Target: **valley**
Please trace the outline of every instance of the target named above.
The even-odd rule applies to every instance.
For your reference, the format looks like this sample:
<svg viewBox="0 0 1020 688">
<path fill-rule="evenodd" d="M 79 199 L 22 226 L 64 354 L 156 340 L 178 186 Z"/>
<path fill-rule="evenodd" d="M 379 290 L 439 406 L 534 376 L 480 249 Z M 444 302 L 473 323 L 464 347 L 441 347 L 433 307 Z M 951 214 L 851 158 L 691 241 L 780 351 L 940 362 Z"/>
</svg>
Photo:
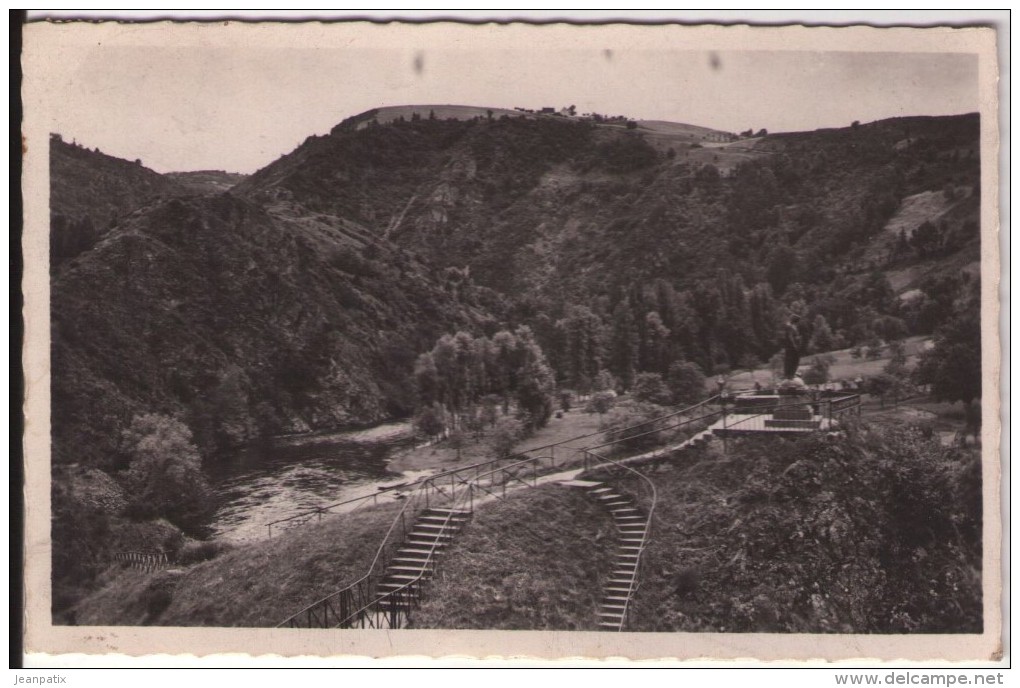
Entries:
<svg viewBox="0 0 1020 688">
<path fill-rule="evenodd" d="M 62 612 L 107 583 L 112 552 L 202 539 L 204 483 L 238 452 L 282 436 L 320 436 L 396 420 L 412 421 L 422 440 L 422 416 L 433 404 L 444 431 L 468 428 L 486 408 L 534 405 L 533 415 L 517 414 L 528 432 L 557 430 L 552 399 L 657 390 L 656 404 L 678 405 L 680 374 L 695 369 L 702 382 L 764 370 L 781 349 L 780 329 L 789 312 L 801 314 L 805 370 L 814 356 L 838 351 L 828 375 L 882 374 L 903 342 L 912 369 L 925 341 L 938 342 L 973 301 L 980 278 L 978 115 L 899 118 L 827 130 L 745 136 L 667 121 L 615 121 L 463 106 L 405 106 L 372 110 L 344 121 L 249 176 L 212 170 L 166 174 L 51 137 L 51 323 L 55 610 Z M 195 491 L 187 505 L 138 498 L 159 493 L 160 479 L 138 473 L 143 459 Z M 406 459 L 405 469 L 451 461 L 461 452 L 446 443 L 429 458 Z M 427 390 L 423 355 L 433 352 L 436 386 Z M 271 616 L 251 613 L 242 623 L 267 623 Z M 186 618 L 186 607 L 174 608 L 163 621 Z M 595 415 L 566 414 L 595 428 Z M 494 450 L 478 442 L 479 457 Z"/>
</svg>

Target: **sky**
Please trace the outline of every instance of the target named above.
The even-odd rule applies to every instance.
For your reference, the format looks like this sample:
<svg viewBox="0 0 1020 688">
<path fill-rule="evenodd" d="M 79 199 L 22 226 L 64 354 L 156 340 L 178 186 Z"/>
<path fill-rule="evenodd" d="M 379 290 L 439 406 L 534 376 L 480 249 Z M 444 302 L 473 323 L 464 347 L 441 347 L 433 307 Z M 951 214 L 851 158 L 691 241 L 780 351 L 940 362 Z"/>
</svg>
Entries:
<svg viewBox="0 0 1020 688">
<path fill-rule="evenodd" d="M 459 104 L 510 108 L 576 105 L 579 110 L 688 123 L 728 131 L 767 128 L 770 132 L 808 130 L 906 115 L 944 115 L 978 111 L 978 58 L 964 53 L 875 53 L 811 51 L 673 50 L 637 45 L 612 49 L 550 45 L 497 46 L 493 50 L 445 45 L 342 46 L 323 48 L 242 46 L 219 47 L 214 40 L 187 47 L 98 45 L 76 52 L 59 87 L 62 98 L 75 106 L 59 109 L 52 127 L 65 138 L 119 157 L 136 160 L 159 172 L 211 169 L 251 173 L 294 149 L 308 136 L 325 134 L 341 120 L 374 107 L 407 104 Z"/>
</svg>

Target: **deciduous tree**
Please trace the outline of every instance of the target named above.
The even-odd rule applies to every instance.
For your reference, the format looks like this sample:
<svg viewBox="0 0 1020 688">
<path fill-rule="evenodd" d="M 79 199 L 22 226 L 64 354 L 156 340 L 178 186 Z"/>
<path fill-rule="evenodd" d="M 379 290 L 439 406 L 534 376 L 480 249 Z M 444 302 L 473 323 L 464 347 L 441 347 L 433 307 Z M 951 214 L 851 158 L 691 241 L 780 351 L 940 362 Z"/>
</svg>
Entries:
<svg viewBox="0 0 1020 688">
<path fill-rule="evenodd" d="M 136 416 L 129 427 L 122 433 L 121 447 L 130 462 L 124 478 L 131 500 L 130 509 L 139 516 L 147 518 L 164 517 L 178 525 L 185 526 L 193 525 L 209 506 L 210 488 L 202 471 L 201 458 L 187 426 L 170 416 L 152 413 Z"/>
</svg>

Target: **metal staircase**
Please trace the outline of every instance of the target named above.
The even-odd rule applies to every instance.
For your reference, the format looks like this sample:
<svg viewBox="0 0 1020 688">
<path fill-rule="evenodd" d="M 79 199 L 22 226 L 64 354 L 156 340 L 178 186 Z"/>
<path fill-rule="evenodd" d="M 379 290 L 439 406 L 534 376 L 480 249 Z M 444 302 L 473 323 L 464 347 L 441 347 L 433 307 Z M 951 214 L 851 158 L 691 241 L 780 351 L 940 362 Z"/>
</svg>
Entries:
<svg viewBox="0 0 1020 688">
<path fill-rule="evenodd" d="M 649 534 L 649 518 L 641 512 L 630 498 L 617 489 L 596 481 L 589 490 L 592 495 L 610 514 L 618 531 L 617 548 L 610 577 L 603 590 L 603 594 L 597 614 L 599 628 L 603 630 L 622 630 L 631 598 L 638 586 L 639 565 Z"/>
</svg>

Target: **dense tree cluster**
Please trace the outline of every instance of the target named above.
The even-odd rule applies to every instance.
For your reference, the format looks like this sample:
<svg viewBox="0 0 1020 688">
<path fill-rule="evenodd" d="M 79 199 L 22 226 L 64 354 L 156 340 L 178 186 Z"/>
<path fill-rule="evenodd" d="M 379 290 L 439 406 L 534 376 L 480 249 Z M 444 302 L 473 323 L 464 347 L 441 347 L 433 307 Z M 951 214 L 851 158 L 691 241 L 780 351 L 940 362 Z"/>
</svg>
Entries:
<svg viewBox="0 0 1020 688">
<path fill-rule="evenodd" d="M 201 458 L 187 426 L 173 418 L 157 414 L 145 414 L 135 418 L 122 435 L 122 450 L 130 464 L 123 476 L 123 482 L 130 496 L 128 509 L 141 518 L 165 518 L 181 526 L 192 526 L 207 507 L 210 493 L 202 467 Z"/>
<path fill-rule="evenodd" d="M 770 285 L 761 282 L 748 290 L 740 276 L 721 271 L 717 279 L 699 281 L 691 289 L 679 291 L 664 279 L 657 279 L 647 286 L 635 285 L 619 294 L 615 303 L 608 297 L 597 298 L 591 306 L 568 306 L 564 316 L 551 328 L 538 329 L 541 339 L 562 384 L 585 394 L 593 390 L 593 382 L 601 370 L 607 370 L 614 376 L 618 390 L 630 390 L 641 374 L 651 373 L 666 381 L 675 365 L 689 363 L 697 366 L 700 373 L 754 366 L 771 356 L 779 348 L 777 333 L 787 309 L 804 307 L 799 301 L 789 305 L 775 298 Z M 689 400 L 693 393 L 686 387 L 681 396 Z"/>
<path fill-rule="evenodd" d="M 439 434 L 440 428 L 469 426 L 486 422 L 492 424 L 497 419 L 491 410 L 496 403 L 501 404 L 505 415 L 514 405 L 524 425 L 530 429 L 546 425 L 553 409 L 554 375 L 530 328 L 522 326 L 513 331 L 502 330 L 490 337 L 475 337 L 466 332 L 442 336 L 430 351 L 419 356 L 415 364 L 414 379 L 422 412 L 431 418 L 438 418 L 438 422 L 428 421 L 428 430 L 418 423 L 426 434 Z"/>
<path fill-rule="evenodd" d="M 102 236 L 102 232 L 96 228 L 90 216 L 86 215 L 78 219 L 74 219 L 58 214 L 51 216 L 50 257 L 51 269 L 93 247 Z"/>
<path fill-rule="evenodd" d="M 916 378 L 920 383 L 930 385 L 933 395 L 939 400 L 962 403 L 965 410 L 968 429 L 975 429 L 979 422 L 979 409 L 974 406 L 973 402 L 980 399 L 982 390 L 980 298 L 977 288 L 971 288 L 960 302 L 951 317 L 936 331 L 934 347 L 922 354 L 916 372 Z"/>
</svg>

